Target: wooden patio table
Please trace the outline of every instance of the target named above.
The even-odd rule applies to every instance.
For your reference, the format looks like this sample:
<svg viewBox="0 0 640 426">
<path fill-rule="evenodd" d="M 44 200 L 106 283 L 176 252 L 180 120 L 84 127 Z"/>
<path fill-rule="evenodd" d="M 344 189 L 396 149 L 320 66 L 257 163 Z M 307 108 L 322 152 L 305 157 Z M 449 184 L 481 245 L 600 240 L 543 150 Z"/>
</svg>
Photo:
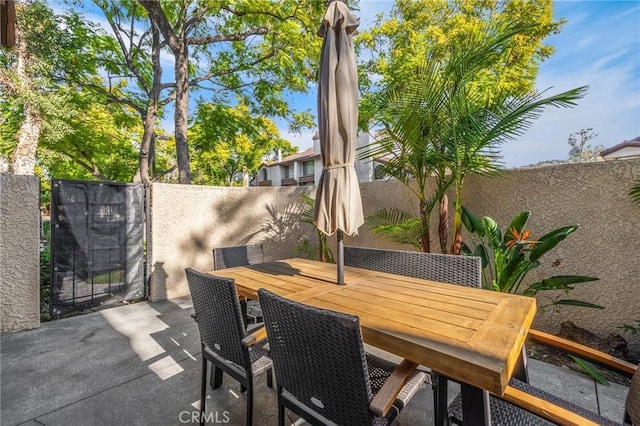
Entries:
<svg viewBox="0 0 640 426">
<path fill-rule="evenodd" d="M 487 391 L 502 397 L 519 362 L 524 342 L 536 312 L 536 302 L 533 298 L 408 277 L 345 266 L 345 285 L 336 285 L 336 264 L 293 258 L 269 263 L 211 271 L 214 275 L 233 278 L 240 295 L 257 299 L 257 289 L 264 288 L 282 296 L 314 306 L 358 316 L 365 342 L 417 364 L 425 365 L 438 372 L 461 383 L 465 425 L 490 424 L 490 416 Z"/>
</svg>

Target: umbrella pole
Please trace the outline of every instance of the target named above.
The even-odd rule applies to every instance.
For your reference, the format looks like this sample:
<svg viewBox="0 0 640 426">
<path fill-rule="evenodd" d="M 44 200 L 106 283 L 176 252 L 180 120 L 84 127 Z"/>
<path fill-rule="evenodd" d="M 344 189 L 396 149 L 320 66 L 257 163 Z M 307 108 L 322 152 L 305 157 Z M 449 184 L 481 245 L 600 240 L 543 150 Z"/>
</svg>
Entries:
<svg viewBox="0 0 640 426">
<path fill-rule="evenodd" d="M 337 232 L 337 284 L 344 285 L 344 250 L 343 235 L 343 231 L 339 230 Z"/>
</svg>

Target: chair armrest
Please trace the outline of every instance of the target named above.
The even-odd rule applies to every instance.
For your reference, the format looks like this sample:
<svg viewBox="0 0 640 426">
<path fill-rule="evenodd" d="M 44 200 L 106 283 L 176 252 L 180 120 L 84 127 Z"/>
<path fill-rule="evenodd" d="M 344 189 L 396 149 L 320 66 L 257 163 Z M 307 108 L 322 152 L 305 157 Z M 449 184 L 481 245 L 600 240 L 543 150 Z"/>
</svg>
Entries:
<svg viewBox="0 0 640 426">
<path fill-rule="evenodd" d="M 505 390 L 504 394 L 501 398 L 511 403 L 559 425 L 570 426 L 597 426 L 598 424 L 571 411 L 547 401 L 515 388 L 511 386 L 507 386 Z"/>
<path fill-rule="evenodd" d="M 527 336 L 532 340 L 545 345 L 554 347 L 584 358 L 587 358 L 598 363 L 619 371 L 630 376 L 633 375 L 638 368 L 638 366 L 605 353 L 569 340 L 550 334 L 531 329 Z"/>
<path fill-rule="evenodd" d="M 383 416 L 387 414 L 396 398 L 413 374 L 418 366 L 416 363 L 404 359 L 396 368 L 373 399 L 371 402 L 369 407 L 371 411 L 378 415 Z"/>
<path fill-rule="evenodd" d="M 247 347 L 253 346 L 254 344 L 267 338 L 266 327 L 262 327 L 244 337 L 241 342 Z"/>
</svg>

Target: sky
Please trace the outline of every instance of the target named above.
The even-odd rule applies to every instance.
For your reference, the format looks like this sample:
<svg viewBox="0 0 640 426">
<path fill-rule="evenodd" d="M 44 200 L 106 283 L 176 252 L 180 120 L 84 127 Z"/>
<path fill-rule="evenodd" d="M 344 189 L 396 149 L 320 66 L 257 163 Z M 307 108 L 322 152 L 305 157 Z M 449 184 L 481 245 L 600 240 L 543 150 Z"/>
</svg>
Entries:
<svg viewBox="0 0 640 426">
<path fill-rule="evenodd" d="M 640 1 L 576 0 L 555 0 L 554 5 L 555 19 L 564 18 L 567 22 L 558 35 L 549 36 L 544 42 L 554 46 L 556 50 L 553 56 L 541 64 L 535 88 L 540 91 L 548 89 L 547 96 L 586 85 L 590 87 L 588 93 L 575 107 L 566 109 L 551 108 L 546 110 L 522 137 L 501 146 L 504 166 L 510 168 L 530 165 L 545 161 L 567 159 L 570 148 L 567 142 L 569 135 L 582 129 L 591 128 L 599 135 L 588 143 L 592 145 L 602 145 L 607 148 L 640 135 Z M 388 13 L 394 2 L 390 0 L 360 0 L 360 11 L 353 12 L 361 19 L 361 28 L 366 28 L 372 24 L 377 13 Z M 301 135 L 288 133 L 285 123 L 278 122 L 282 136 L 302 150 L 311 147 L 314 130 L 305 131 Z M 313 90 L 307 95 L 291 97 L 290 101 L 293 108 L 300 110 L 310 109 L 315 115 L 317 91 Z"/>
</svg>

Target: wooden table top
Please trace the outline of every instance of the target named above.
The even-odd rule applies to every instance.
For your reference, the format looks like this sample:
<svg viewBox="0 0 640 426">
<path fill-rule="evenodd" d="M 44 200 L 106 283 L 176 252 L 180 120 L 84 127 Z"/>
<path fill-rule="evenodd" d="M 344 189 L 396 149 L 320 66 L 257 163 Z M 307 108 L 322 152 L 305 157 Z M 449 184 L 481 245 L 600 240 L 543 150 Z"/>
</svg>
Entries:
<svg viewBox="0 0 640 426">
<path fill-rule="evenodd" d="M 510 379 L 536 312 L 536 302 L 534 298 L 490 291 L 350 267 L 345 267 L 345 285 L 336 285 L 336 265 L 311 260 L 294 258 L 264 264 L 210 271 L 214 275 L 233 278 L 241 295 L 256 298 L 258 288 L 265 288 L 277 294 L 318 307 L 359 316 L 365 342 L 414 362 L 427 366 L 449 377 L 502 396 Z"/>
</svg>

